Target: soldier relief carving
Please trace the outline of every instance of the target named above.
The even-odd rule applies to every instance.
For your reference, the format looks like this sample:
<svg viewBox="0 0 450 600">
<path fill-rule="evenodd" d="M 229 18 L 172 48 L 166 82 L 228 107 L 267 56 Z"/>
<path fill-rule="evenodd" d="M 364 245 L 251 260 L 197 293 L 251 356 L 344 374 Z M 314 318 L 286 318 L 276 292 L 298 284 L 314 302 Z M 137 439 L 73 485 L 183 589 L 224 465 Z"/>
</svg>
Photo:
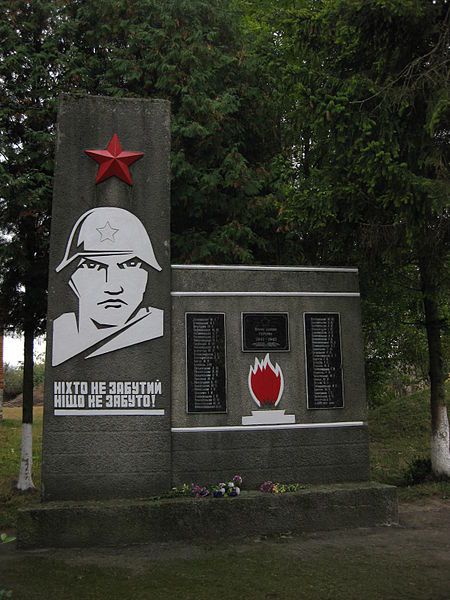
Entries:
<svg viewBox="0 0 450 600">
<path fill-rule="evenodd" d="M 150 269 L 161 271 L 148 234 L 142 222 L 132 213 L 124 209 L 113 207 L 98 207 L 85 212 L 75 224 L 68 238 L 63 259 L 56 268 L 57 273 L 64 272 L 67 276 L 68 284 L 78 301 L 78 311 L 63 313 L 53 321 L 52 366 L 56 366 L 87 350 L 86 359 L 163 336 L 164 310 L 142 305 L 148 281 L 148 273 Z"/>
</svg>

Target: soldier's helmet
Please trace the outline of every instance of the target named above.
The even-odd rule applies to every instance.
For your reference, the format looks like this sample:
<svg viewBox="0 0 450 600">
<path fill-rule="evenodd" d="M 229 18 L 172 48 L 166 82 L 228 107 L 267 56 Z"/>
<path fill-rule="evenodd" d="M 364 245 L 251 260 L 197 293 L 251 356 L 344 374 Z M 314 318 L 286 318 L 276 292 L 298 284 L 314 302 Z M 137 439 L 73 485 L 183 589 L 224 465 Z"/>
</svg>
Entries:
<svg viewBox="0 0 450 600">
<path fill-rule="evenodd" d="M 132 213 L 124 209 L 113 207 L 98 207 L 85 212 L 78 220 L 72 230 L 67 243 L 63 260 L 56 268 L 56 272 L 59 272 L 78 258 L 96 257 L 116 255 L 121 256 L 137 257 L 143 262 L 161 272 L 161 268 L 156 258 L 148 233 L 140 220 Z"/>
</svg>

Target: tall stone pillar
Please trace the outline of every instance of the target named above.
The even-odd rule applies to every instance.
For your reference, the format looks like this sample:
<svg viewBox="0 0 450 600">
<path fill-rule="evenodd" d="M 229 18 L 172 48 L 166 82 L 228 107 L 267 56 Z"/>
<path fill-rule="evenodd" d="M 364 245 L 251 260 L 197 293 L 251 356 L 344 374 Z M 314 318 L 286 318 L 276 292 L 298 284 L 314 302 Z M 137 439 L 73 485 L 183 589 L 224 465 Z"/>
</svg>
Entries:
<svg viewBox="0 0 450 600">
<path fill-rule="evenodd" d="M 51 236 L 42 478 L 43 500 L 120 498 L 152 495 L 168 489 L 170 485 L 170 224 L 169 182 L 170 111 L 169 102 L 159 100 L 62 97 L 59 110 Z"/>
</svg>

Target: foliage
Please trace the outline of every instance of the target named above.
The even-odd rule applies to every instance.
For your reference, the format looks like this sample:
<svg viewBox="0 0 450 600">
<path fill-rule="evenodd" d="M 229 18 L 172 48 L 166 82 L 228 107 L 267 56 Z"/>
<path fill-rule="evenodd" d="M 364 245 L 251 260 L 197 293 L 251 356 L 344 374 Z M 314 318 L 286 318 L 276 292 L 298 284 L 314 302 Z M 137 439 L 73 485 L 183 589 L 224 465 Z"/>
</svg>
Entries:
<svg viewBox="0 0 450 600">
<path fill-rule="evenodd" d="M 23 331 L 26 326 L 35 333 L 43 331 L 46 310 L 47 260 L 53 168 L 53 135 L 55 115 L 55 98 L 58 69 L 56 40 L 52 37 L 56 24 L 56 15 L 53 3 L 43 0 L 30 3 L 18 0 L 0 2 L 2 17 L 0 24 L 0 82 L 1 90 L 0 117 L 0 294 L 3 322 L 7 329 Z"/>
<path fill-rule="evenodd" d="M 285 240 L 277 228 L 277 213 L 272 193 L 270 164 L 280 147 L 271 88 L 253 55 L 247 51 L 239 13 L 225 0 L 166 0 L 97 0 L 87 3 L 74 0 L 48 1 L 0 0 L 3 18 L 0 27 L 0 81 L 2 92 L 0 112 L 0 299 L 3 306 L 3 320 L 7 328 L 22 331 L 26 323 L 36 333 L 43 330 L 45 322 L 48 249 L 56 110 L 56 99 L 61 92 L 170 99 L 172 107 L 172 226 L 173 258 L 175 262 L 222 262 L 226 263 L 279 262 Z"/>
<path fill-rule="evenodd" d="M 23 368 L 20 366 L 12 366 L 7 363 L 4 366 L 5 387 L 4 390 L 4 400 L 7 401 L 10 399 L 14 398 L 22 392 L 23 372 Z"/>
<path fill-rule="evenodd" d="M 450 483 L 450 478 L 443 475 L 438 476 L 433 473 L 432 466 L 432 461 L 428 458 L 416 457 L 409 465 L 405 473 L 404 480 L 404 484 L 407 486 L 414 486 L 420 484 L 427 483 L 440 482 L 444 483 L 446 482 Z"/>
<path fill-rule="evenodd" d="M 172 245 L 174 261 L 208 263 L 215 262 L 238 263 L 278 259 L 275 229 L 276 214 L 270 193 L 268 165 L 279 147 L 279 140 L 272 133 L 272 102 L 270 88 L 247 54 L 238 15 L 225 0 L 168 0 L 162 3 L 156 0 L 135 0 L 131 1 L 103 0 L 81 3 L 72 0 L 65 3 L 65 19 L 61 25 L 60 35 L 64 41 L 65 85 L 78 93 L 91 93 L 115 96 L 162 98 L 170 100 L 172 109 Z"/>
<path fill-rule="evenodd" d="M 5 533 L 1 533 L 0 536 L 0 542 L 3 544 L 10 543 L 14 541 L 15 541 L 16 538 Z"/>
<path fill-rule="evenodd" d="M 172 488 L 169 494 L 169 497 L 176 497 L 189 496 L 191 491 L 191 486 L 189 486 L 189 485 L 185 483 L 180 486 Z"/>
<path fill-rule="evenodd" d="M 409 486 L 423 483 L 428 481 L 432 481 L 433 477 L 431 461 L 429 458 L 419 458 L 414 459 L 410 464 L 408 468 L 405 473 L 405 484 Z"/>
<path fill-rule="evenodd" d="M 430 435 L 431 431 L 426 400 L 430 390 L 427 388 L 419 392 L 401 396 L 386 393 L 383 403 L 372 408 L 369 412 L 369 432 L 371 463 L 371 479 L 385 483 L 400 486 L 405 486 L 405 476 L 415 459 L 430 459 Z M 450 399 L 450 382 L 446 382 L 446 398 Z"/>
<path fill-rule="evenodd" d="M 7 401 L 14 398 L 22 392 L 23 378 L 23 364 L 15 365 L 9 365 L 7 362 L 4 366 L 4 376 L 5 380 L 4 397 L 5 401 Z M 33 378 L 34 382 L 34 386 L 42 385 L 44 381 L 45 367 L 45 362 L 37 362 L 34 366 Z"/>
<path fill-rule="evenodd" d="M 306 489 L 306 486 L 299 483 L 275 483 L 271 481 L 264 481 L 259 488 L 260 491 L 264 493 L 283 494 L 292 492 L 296 492 L 302 489 Z"/>
<path fill-rule="evenodd" d="M 181 486 L 172 488 L 171 492 L 166 497 L 191 496 L 198 498 L 204 498 L 210 496 L 217 498 L 226 496 L 235 497 L 239 495 L 240 493 L 243 480 L 240 475 L 235 475 L 231 481 L 227 483 L 220 483 L 209 486 L 192 483 L 190 486 L 185 483 Z"/>
<path fill-rule="evenodd" d="M 447 332 L 450 249 L 450 198 L 448 117 L 450 113 L 449 90 L 449 5 L 447 1 L 423 2 L 416 0 L 389 2 L 382 0 L 301 0 L 257 8 L 257 3 L 248 1 L 251 24 L 273 31 L 271 49 L 266 52 L 268 68 L 279 74 L 278 102 L 283 112 L 282 128 L 283 152 L 279 161 L 279 175 L 287 201 L 283 206 L 284 230 L 297 238 L 299 255 L 312 262 L 328 264 L 357 264 L 360 269 L 366 344 L 369 361 L 369 380 L 376 396 L 382 379 L 403 369 L 419 382 L 428 378 L 428 362 L 432 367 L 432 390 L 442 403 L 443 374 L 448 372 L 449 344 Z"/>
</svg>

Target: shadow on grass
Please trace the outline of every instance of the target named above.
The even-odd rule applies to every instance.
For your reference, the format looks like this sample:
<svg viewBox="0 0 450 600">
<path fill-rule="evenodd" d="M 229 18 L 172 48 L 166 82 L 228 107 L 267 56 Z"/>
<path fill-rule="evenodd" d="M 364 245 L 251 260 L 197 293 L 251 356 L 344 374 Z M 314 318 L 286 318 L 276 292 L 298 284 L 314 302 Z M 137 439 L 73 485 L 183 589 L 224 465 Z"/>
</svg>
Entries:
<svg viewBox="0 0 450 600">
<path fill-rule="evenodd" d="M 285 546 L 278 544 L 254 544 L 252 551 L 241 552 L 232 548 L 219 553 L 205 546 L 205 559 L 154 561 L 148 556 L 147 565 L 139 570 L 131 568 L 113 568 L 75 564 L 27 555 L 9 561 L 0 568 L 3 584 L 13 591 L 13 600 L 47 600 L 52 599 L 77 600 L 163 600 L 167 599 L 200 600 L 244 598 L 248 600 L 276 599 L 339 600 L 385 600 L 390 598 L 410 600 L 444 600 L 448 591 L 448 578 L 446 573 L 439 574 L 430 584 L 430 572 L 403 556 L 373 555 L 370 550 L 362 547 L 338 551 L 325 547 L 304 555 L 300 539 Z"/>
</svg>

